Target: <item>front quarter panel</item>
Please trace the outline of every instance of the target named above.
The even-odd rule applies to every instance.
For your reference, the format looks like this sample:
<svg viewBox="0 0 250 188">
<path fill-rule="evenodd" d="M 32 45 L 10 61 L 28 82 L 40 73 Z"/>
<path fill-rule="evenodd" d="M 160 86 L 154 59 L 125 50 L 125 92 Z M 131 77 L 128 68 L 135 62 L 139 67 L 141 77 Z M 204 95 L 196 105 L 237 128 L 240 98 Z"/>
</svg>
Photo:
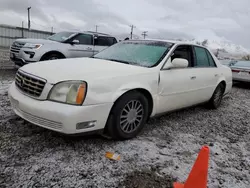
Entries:
<svg viewBox="0 0 250 188">
<path fill-rule="evenodd" d="M 88 81 L 88 89 L 86 98 L 83 105 L 89 105 L 105 103 L 113 103 L 122 95 L 128 91 L 135 89 L 144 89 L 148 91 L 152 96 L 152 97 L 157 94 L 158 82 L 158 76 L 157 72 L 153 72 L 151 73 L 143 74 L 125 75 L 127 76 L 112 77 L 100 79 L 96 80 Z"/>
</svg>

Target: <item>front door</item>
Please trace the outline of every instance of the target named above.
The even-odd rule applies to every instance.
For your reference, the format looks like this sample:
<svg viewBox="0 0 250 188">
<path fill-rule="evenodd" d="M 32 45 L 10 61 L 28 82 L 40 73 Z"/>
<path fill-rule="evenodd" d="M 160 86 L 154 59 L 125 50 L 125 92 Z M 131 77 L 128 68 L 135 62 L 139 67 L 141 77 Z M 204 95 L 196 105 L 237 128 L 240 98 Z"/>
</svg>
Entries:
<svg viewBox="0 0 250 188">
<path fill-rule="evenodd" d="M 157 113 L 162 113 L 187 107 L 192 105 L 196 102 L 197 98 L 196 94 L 197 88 L 197 71 L 193 68 L 195 55 L 194 57 L 192 46 L 188 45 L 179 45 L 175 50 L 170 58 L 169 58 L 167 63 L 171 63 L 174 58 L 182 58 L 188 60 L 189 64 L 187 68 L 179 68 L 163 70 L 160 71 L 160 80 L 158 93 L 159 95 L 157 107 L 158 106 Z"/>
<path fill-rule="evenodd" d="M 75 40 L 79 41 L 79 44 L 69 44 L 69 54 L 70 58 L 79 57 L 91 57 L 93 54 L 93 36 L 89 34 L 79 34 L 70 40 L 74 41 Z"/>
</svg>

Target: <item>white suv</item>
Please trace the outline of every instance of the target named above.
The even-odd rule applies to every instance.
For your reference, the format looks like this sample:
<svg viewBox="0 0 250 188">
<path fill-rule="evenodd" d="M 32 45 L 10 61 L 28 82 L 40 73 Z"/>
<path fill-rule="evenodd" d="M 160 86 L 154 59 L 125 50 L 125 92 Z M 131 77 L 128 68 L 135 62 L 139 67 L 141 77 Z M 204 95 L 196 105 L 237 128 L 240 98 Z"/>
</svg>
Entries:
<svg viewBox="0 0 250 188">
<path fill-rule="evenodd" d="M 40 61 L 58 59 L 67 58 L 84 57 L 88 57 L 92 56 L 98 52 L 118 42 L 117 41 L 116 38 L 106 34 L 87 31 L 89 32 L 60 32 L 51 36 L 47 39 L 18 39 L 14 42 L 10 48 L 10 59 L 17 65 L 21 66 L 25 64 Z"/>
</svg>

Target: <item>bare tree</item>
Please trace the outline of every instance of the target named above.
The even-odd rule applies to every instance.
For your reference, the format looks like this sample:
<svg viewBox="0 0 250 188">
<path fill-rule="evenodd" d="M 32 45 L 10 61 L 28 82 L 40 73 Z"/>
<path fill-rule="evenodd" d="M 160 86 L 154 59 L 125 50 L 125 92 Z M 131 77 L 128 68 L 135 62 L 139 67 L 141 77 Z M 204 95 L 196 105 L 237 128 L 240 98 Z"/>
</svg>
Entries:
<svg viewBox="0 0 250 188">
<path fill-rule="evenodd" d="M 196 43 L 197 45 L 201 45 L 201 44 L 198 40 Z"/>
<path fill-rule="evenodd" d="M 247 55 L 245 56 L 241 59 L 249 61 L 250 59 L 250 55 Z"/>
<path fill-rule="evenodd" d="M 207 38 L 206 41 L 205 39 L 202 43 L 202 46 L 207 46 L 208 42 Z"/>
<path fill-rule="evenodd" d="M 217 49 L 215 55 L 217 58 L 219 55 L 219 53 L 220 49 Z"/>
</svg>

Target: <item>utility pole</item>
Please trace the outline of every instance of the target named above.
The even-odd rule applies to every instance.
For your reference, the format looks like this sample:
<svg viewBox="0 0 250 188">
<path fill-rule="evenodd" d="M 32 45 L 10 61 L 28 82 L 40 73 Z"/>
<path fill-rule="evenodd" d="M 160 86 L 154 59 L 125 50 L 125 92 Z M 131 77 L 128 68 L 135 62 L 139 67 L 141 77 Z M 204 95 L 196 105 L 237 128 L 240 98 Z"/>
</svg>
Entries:
<svg viewBox="0 0 250 188">
<path fill-rule="evenodd" d="M 24 22 L 22 20 L 22 38 L 24 38 Z"/>
<path fill-rule="evenodd" d="M 30 24 L 30 11 L 31 7 L 29 7 L 27 8 L 28 12 L 28 29 L 30 30 L 31 25 Z"/>
<path fill-rule="evenodd" d="M 144 38 L 145 40 L 146 36 L 148 36 L 147 33 L 149 31 L 144 31 L 143 30 L 142 35 Z"/>
<path fill-rule="evenodd" d="M 53 34 L 53 26 L 51 29 L 51 34 Z"/>
<path fill-rule="evenodd" d="M 131 29 L 131 31 L 130 36 L 131 34 L 130 38 L 132 39 L 133 35 L 133 29 L 136 28 L 134 25 L 130 25 Z"/>
<path fill-rule="evenodd" d="M 97 25 L 95 25 L 96 31 L 96 33 L 99 26 Z"/>
</svg>

